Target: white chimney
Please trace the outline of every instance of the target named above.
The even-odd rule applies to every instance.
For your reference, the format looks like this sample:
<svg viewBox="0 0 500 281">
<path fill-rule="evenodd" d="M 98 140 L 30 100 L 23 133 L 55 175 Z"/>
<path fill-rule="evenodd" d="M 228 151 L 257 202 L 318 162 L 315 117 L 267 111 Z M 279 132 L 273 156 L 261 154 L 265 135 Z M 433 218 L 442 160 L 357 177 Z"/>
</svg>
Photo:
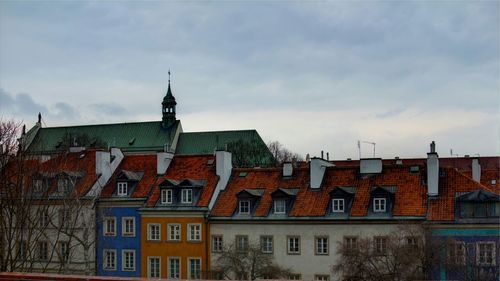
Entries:
<svg viewBox="0 0 500 281">
<path fill-rule="evenodd" d="M 102 189 L 107 183 L 116 169 L 124 158 L 124 156 L 120 149 L 116 148 L 112 148 L 110 152 L 100 151 L 96 151 L 96 173 L 99 177 L 87 194 L 87 196 L 99 196 Z M 111 162 L 111 155 L 113 156 L 113 160 Z"/>
<path fill-rule="evenodd" d="M 327 167 L 331 167 L 335 166 L 335 165 L 323 159 L 315 157 L 311 159 L 310 164 L 310 185 L 311 189 L 316 189 L 320 188 L 326 168 Z"/>
<path fill-rule="evenodd" d="M 102 151 L 96 151 L 96 156 L 95 154 L 96 160 L 96 174 L 99 175 L 106 174 L 110 169 L 110 165 L 111 161 L 110 152 Z"/>
<path fill-rule="evenodd" d="M 220 192 L 225 189 L 230 178 L 232 171 L 232 154 L 227 151 L 216 151 L 216 173 L 219 177 L 219 181 L 217 183 L 215 190 L 209 203 L 209 209 L 211 209 L 215 203 L 217 199 Z"/>
<path fill-rule="evenodd" d="M 426 154 L 428 155 L 427 160 L 427 177 L 428 195 L 431 196 L 437 196 L 438 194 L 439 178 L 439 162 L 438 155 L 435 150 L 435 143 L 433 140 L 430 145 L 430 152 Z"/>
<path fill-rule="evenodd" d="M 472 161 L 472 177 L 474 181 L 479 182 L 480 182 L 481 176 L 481 167 L 478 158 L 473 158 Z"/>
<path fill-rule="evenodd" d="M 288 162 L 285 162 L 283 165 L 283 177 L 291 177 L 293 173 L 293 167 L 292 163 Z"/>
<path fill-rule="evenodd" d="M 175 155 L 171 152 L 158 152 L 157 155 L 157 173 L 158 175 L 162 175 L 165 174 L 174 156 Z"/>
<path fill-rule="evenodd" d="M 382 159 L 380 158 L 372 158 L 368 159 L 360 159 L 360 173 L 363 174 L 377 174 L 382 173 Z"/>
</svg>

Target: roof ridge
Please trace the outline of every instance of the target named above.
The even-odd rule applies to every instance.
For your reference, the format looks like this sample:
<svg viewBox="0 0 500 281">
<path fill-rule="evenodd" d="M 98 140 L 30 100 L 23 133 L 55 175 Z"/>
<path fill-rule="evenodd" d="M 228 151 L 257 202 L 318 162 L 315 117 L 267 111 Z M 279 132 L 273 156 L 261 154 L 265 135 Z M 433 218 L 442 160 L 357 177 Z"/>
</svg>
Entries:
<svg viewBox="0 0 500 281">
<path fill-rule="evenodd" d="M 203 133 L 216 133 L 233 132 L 257 132 L 256 129 L 243 129 L 241 130 L 229 130 L 211 131 L 203 131 L 187 132 L 183 132 L 180 134 L 186 134 Z"/>
<path fill-rule="evenodd" d="M 58 126 L 50 127 L 43 127 L 39 129 L 59 129 L 64 128 L 79 127 L 83 127 L 102 126 L 123 125 L 137 124 L 146 123 L 161 123 L 161 121 L 145 121 L 141 122 L 127 122 L 115 123 L 95 124 L 75 125 Z"/>
</svg>

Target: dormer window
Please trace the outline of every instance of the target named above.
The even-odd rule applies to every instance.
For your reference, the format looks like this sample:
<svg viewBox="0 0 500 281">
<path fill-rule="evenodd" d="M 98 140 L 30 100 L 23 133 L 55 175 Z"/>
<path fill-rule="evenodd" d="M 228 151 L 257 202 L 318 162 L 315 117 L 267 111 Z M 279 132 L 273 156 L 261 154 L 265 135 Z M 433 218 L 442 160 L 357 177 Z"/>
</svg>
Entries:
<svg viewBox="0 0 500 281">
<path fill-rule="evenodd" d="M 475 191 L 469 192 L 457 197 L 457 200 L 459 208 L 459 214 L 461 218 L 494 218 L 498 219 L 500 212 L 500 196 L 494 193 L 484 190 L 480 189 Z"/>
<path fill-rule="evenodd" d="M 161 203 L 164 204 L 172 204 L 173 202 L 173 190 L 171 189 L 165 189 L 161 190 Z"/>
<path fill-rule="evenodd" d="M 126 196 L 128 193 L 128 183 L 126 182 L 118 182 L 117 185 L 117 195 L 120 196 Z"/>
<path fill-rule="evenodd" d="M 386 212 L 386 198 L 374 198 L 373 201 L 373 208 L 374 212 Z"/>
<path fill-rule="evenodd" d="M 332 199 L 332 212 L 345 212 L 345 199 L 343 198 L 336 198 Z"/>
<path fill-rule="evenodd" d="M 39 193 L 43 191 L 43 181 L 40 179 L 35 179 L 37 180 L 33 180 L 33 190 L 35 193 Z"/>
<path fill-rule="evenodd" d="M 192 203 L 192 196 L 193 194 L 192 189 L 183 189 L 182 191 L 181 202 L 186 204 L 188 203 Z"/>
<path fill-rule="evenodd" d="M 286 201 L 283 199 L 279 199 L 274 201 L 274 213 L 277 214 L 285 214 L 286 212 Z"/>
<path fill-rule="evenodd" d="M 241 200 L 243 201 L 239 201 L 239 213 L 242 214 L 250 214 L 250 201 L 248 200 Z"/>
</svg>

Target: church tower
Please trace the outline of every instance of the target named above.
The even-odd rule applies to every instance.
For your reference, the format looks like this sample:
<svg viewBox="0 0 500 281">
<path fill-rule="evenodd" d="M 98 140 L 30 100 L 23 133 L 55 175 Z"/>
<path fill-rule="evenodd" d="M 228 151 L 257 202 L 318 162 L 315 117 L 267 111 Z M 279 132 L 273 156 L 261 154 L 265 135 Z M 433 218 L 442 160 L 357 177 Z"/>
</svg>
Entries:
<svg viewBox="0 0 500 281">
<path fill-rule="evenodd" d="M 176 103 L 177 105 L 175 98 L 172 94 L 170 83 L 170 71 L 167 73 L 169 74 L 168 87 L 167 93 L 163 99 L 162 104 L 162 126 L 163 128 L 167 128 L 174 124 L 176 120 Z"/>
</svg>

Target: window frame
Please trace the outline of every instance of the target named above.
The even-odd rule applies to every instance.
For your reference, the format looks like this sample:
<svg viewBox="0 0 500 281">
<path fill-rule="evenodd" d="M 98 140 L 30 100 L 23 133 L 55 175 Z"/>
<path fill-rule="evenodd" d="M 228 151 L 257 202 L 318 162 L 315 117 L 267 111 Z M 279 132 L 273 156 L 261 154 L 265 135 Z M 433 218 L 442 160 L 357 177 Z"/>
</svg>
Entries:
<svg viewBox="0 0 500 281">
<path fill-rule="evenodd" d="M 327 236 L 315 236 L 314 242 L 315 246 L 315 255 L 317 255 L 324 256 L 329 255 L 329 237 Z M 326 239 L 326 244 L 323 244 L 324 243 L 323 239 Z M 319 244 L 321 241 L 322 243 L 321 245 Z"/>
<path fill-rule="evenodd" d="M 223 252 L 223 235 L 212 235 L 212 240 L 211 238 L 212 243 L 211 252 L 214 253 L 219 253 Z M 220 241 L 216 242 L 216 239 L 220 239 Z"/>
<path fill-rule="evenodd" d="M 160 200 L 162 205 L 172 204 L 173 202 L 173 190 L 171 189 L 162 189 L 161 192 Z"/>
<path fill-rule="evenodd" d="M 189 238 L 187 240 L 191 242 L 201 242 L 202 240 L 202 225 L 199 223 L 189 223 L 191 224 L 187 224 L 188 228 L 187 238 Z M 194 233 L 193 231 L 194 229 Z"/>
<path fill-rule="evenodd" d="M 110 236 L 116 236 L 116 217 L 115 217 L 108 216 L 103 218 L 103 236 L 109 237 Z M 112 229 L 109 229 L 111 225 L 108 223 L 111 223 L 112 221 Z M 111 230 L 113 231 L 110 231 Z"/>
<path fill-rule="evenodd" d="M 147 240 L 150 241 L 161 241 L 161 224 L 159 223 L 148 223 L 147 226 Z M 158 233 L 154 233 L 153 230 L 154 227 L 157 227 Z M 158 235 L 157 239 L 156 236 L 156 235 Z"/>
<path fill-rule="evenodd" d="M 161 278 L 161 257 L 159 256 L 148 256 L 147 259 L 147 277 L 150 278 Z M 156 260 L 158 261 L 157 266 L 158 264 L 158 276 L 152 276 L 153 271 L 152 270 L 152 260 Z"/>
<path fill-rule="evenodd" d="M 48 241 L 43 240 L 37 242 L 37 260 L 42 261 L 48 261 Z"/>
<path fill-rule="evenodd" d="M 167 278 L 170 279 L 180 279 L 181 277 L 182 268 L 180 267 L 182 266 L 181 259 L 180 257 L 168 257 L 168 265 L 167 272 L 168 270 Z M 173 277 L 172 274 L 172 261 L 174 261 L 174 260 L 178 262 L 177 266 L 178 264 L 177 272 L 175 272 L 177 275 L 177 277 Z"/>
<path fill-rule="evenodd" d="M 267 254 L 273 254 L 274 252 L 274 237 L 271 235 L 261 235 L 259 241 L 260 239 L 260 249 L 262 253 Z M 269 241 L 270 243 L 270 251 L 268 247 L 266 250 L 266 246 L 269 247 Z M 271 240 L 266 240 L 269 239 Z"/>
<path fill-rule="evenodd" d="M 116 271 L 116 267 L 117 260 L 116 253 L 116 249 L 103 249 L 103 262 L 102 267 L 103 265 L 103 270 L 108 271 Z M 112 259 L 113 265 L 112 267 L 108 266 L 108 257 Z M 110 254 L 109 256 L 107 255 Z"/>
<path fill-rule="evenodd" d="M 249 239 L 248 235 L 236 235 L 235 237 L 236 247 L 236 251 L 242 253 L 248 252 L 249 248 Z M 240 241 L 244 241 L 244 243 L 240 243 Z M 242 246 L 244 247 L 241 247 Z"/>
<path fill-rule="evenodd" d="M 284 199 L 278 199 L 274 200 L 273 208 L 274 210 L 274 214 L 286 214 L 286 200 Z M 279 207 L 283 207 L 282 208 L 282 210 L 279 210 Z M 281 206 L 277 203 L 283 204 Z"/>
<path fill-rule="evenodd" d="M 335 213 L 344 213 L 345 211 L 345 199 L 343 198 L 332 198 L 332 212 Z M 339 202 L 338 203 L 336 206 L 335 202 Z M 341 207 L 343 208 L 340 208 Z"/>
<path fill-rule="evenodd" d="M 290 255 L 300 255 L 301 253 L 301 237 L 296 235 L 292 236 L 287 236 L 286 241 L 287 254 Z M 291 239 L 297 239 L 297 244 L 296 246 L 297 250 L 295 251 L 295 245 L 293 245 L 294 247 L 294 249 L 291 249 L 292 244 L 291 246 L 290 242 L 293 240 Z"/>
<path fill-rule="evenodd" d="M 59 241 L 59 251 L 58 253 L 62 259 L 62 262 L 68 262 L 70 259 L 70 255 L 69 242 L 67 241 Z"/>
<path fill-rule="evenodd" d="M 388 236 L 374 236 L 373 239 L 373 253 L 376 255 L 386 255 L 387 253 L 388 248 L 389 238 Z"/>
<path fill-rule="evenodd" d="M 314 280 L 312 281 L 330 281 L 330 275 L 324 274 L 315 274 L 314 276 Z"/>
<path fill-rule="evenodd" d="M 58 193 L 66 194 L 67 193 L 70 191 L 70 186 L 71 184 L 69 179 L 64 177 L 65 178 L 58 178 L 57 181 L 57 189 Z"/>
<path fill-rule="evenodd" d="M 373 211 L 378 213 L 382 213 L 387 212 L 387 198 L 381 197 L 377 197 L 373 198 Z M 379 205 L 377 205 L 377 200 L 379 203 Z"/>
<path fill-rule="evenodd" d="M 128 194 L 128 182 L 126 181 L 118 181 L 117 184 L 117 196 L 127 196 Z"/>
<path fill-rule="evenodd" d="M 357 250 L 358 248 L 358 236 L 344 236 L 343 239 L 344 246 L 346 250 L 350 251 Z"/>
<path fill-rule="evenodd" d="M 167 241 L 169 241 L 178 242 L 182 240 L 182 233 L 181 224 L 177 223 L 170 223 L 168 224 L 167 225 Z M 174 236 L 172 236 L 172 230 L 174 230 Z M 176 228 L 178 229 L 175 229 Z"/>
<path fill-rule="evenodd" d="M 59 226 L 65 228 L 65 227 L 69 227 L 69 222 L 71 219 L 71 211 L 69 207 L 63 206 L 65 207 L 60 208 L 58 213 L 59 215 Z"/>
<path fill-rule="evenodd" d="M 123 249 L 122 252 L 122 271 L 132 271 L 130 272 L 136 271 L 136 251 L 132 249 Z M 128 254 L 132 254 L 132 267 L 127 267 L 127 259 L 126 255 Z"/>
<path fill-rule="evenodd" d="M 465 265 L 466 261 L 466 251 L 467 251 L 465 243 L 462 241 L 452 241 L 447 243 L 447 252 L 446 254 L 447 258 L 447 262 L 448 264 L 457 265 Z"/>
<path fill-rule="evenodd" d="M 188 270 L 187 274 L 188 280 L 198 280 L 202 278 L 202 258 L 200 257 L 188 257 L 188 266 L 187 270 Z M 193 273 L 191 268 L 192 266 L 191 262 L 193 261 L 198 261 L 199 265 L 199 272 L 196 272 L 200 275 L 198 277 L 194 276 L 194 278 L 192 275 Z"/>
<path fill-rule="evenodd" d="M 41 228 L 45 228 L 49 226 L 50 222 L 50 216 L 48 210 L 49 209 L 42 209 L 39 216 L 39 225 Z"/>
<path fill-rule="evenodd" d="M 478 241 L 474 244 L 476 244 L 476 265 L 482 266 L 486 266 L 488 267 L 497 265 L 496 264 L 496 243 L 493 241 Z M 482 257 L 481 256 L 481 246 L 484 245 L 486 246 L 491 245 L 492 247 L 490 253 L 491 262 L 486 261 L 488 260 L 482 261 L 481 262 Z M 487 257 L 484 258 L 487 259 Z"/>
<path fill-rule="evenodd" d="M 184 204 L 189 204 L 193 203 L 193 189 L 182 189 L 181 192 L 181 203 Z M 189 196 L 186 195 L 189 194 Z"/>
<path fill-rule="evenodd" d="M 250 200 L 239 200 L 238 205 L 239 214 L 250 214 L 251 204 Z M 244 205 L 243 203 L 247 204 L 247 206 L 242 206 Z M 243 210 L 244 208 L 248 210 L 245 211 Z"/>
<path fill-rule="evenodd" d="M 129 237 L 135 237 L 135 227 L 136 229 L 135 217 L 122 217 L 122 236 Z M 132 221 L 132 231 L 127 231 L 127 221 Z"/>
</svg>

